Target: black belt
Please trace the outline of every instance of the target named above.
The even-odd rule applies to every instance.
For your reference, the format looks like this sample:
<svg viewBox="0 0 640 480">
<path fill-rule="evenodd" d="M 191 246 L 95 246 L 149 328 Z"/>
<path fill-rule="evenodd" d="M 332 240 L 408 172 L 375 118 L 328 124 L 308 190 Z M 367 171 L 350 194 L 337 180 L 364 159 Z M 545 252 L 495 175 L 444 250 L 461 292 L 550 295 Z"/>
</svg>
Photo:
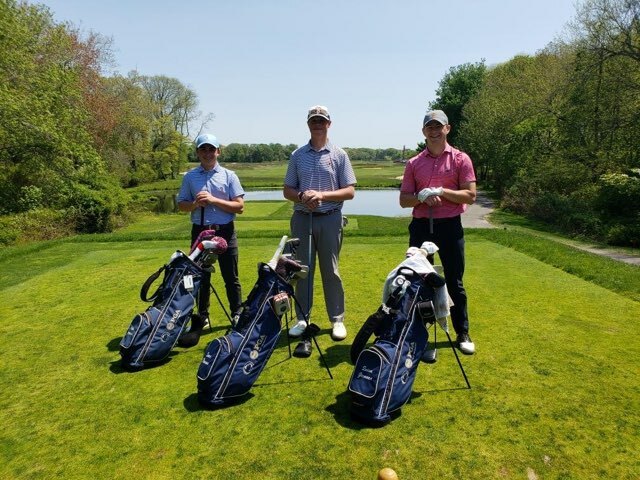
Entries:
<svg viewBox="0 0 640 480">
<path fill-rule="evenodd" d="M 300 213 L 304 215 L 308 215 L 310 214 L 315 217 L 316 216 L 325 216 L 341 210 L 338 208 L 323 212 L 315 212 L 317 211 L 309 212 L 301 210 L 296 210 Z"/>
<path fill-rule="evenodd" d="M 200 228 L 203 230 L 212 229 L 216 231 L 217 232 L 233 232 L 234 230 L 234 222 L 232 221 L 226 224 L 216 224 L 198 225 L 198 228 Z"/>
</svg>

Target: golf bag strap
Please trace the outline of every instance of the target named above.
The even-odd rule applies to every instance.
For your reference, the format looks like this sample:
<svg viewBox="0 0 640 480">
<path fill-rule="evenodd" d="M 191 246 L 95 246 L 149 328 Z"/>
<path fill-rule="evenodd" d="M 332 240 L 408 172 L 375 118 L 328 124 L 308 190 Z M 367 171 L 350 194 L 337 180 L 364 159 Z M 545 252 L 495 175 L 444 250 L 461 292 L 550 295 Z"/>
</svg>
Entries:
<svg viewBox="0 0 640 480">
<path fill-rule="evenodd" d="M 358 357 L 366 345 L 372 335 L 376 333 L 384 318 L 385 314 L 381 307 L 376 312 L 369 316 L 353 340 L 350 352 L 350 357 L 353 364 L 357 362 Z"/>
<path fill-rule="evenodd" d="M 159 270 L 151 275 L 144 283 L 141 289 L 140 293 L 140 297 L 142 301 L 148 302 L 152 302 L 156 297 L 162 285 L 159 285 L 155 292 L 149 297 L 147 297 L 148 292 L 150 287 L 165 269 L 166 269 L 167 265 L 163 265 Z"/>
</svg>

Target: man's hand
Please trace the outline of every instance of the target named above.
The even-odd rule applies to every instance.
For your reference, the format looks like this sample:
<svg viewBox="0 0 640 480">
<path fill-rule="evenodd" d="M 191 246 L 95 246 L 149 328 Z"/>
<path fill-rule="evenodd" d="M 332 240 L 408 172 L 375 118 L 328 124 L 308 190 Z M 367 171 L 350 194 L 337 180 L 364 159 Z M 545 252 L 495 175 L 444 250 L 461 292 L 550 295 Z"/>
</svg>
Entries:
<svg viewBox="0 0 640 480">
<path fill-rule="evenodd" d="M 209 192 L 205 191 L 201 191 L 197 193 L 195 198 L 195 202 L 198 206 L 203 207 L 209 204 L 213 204 L 214 197 Z"/>
<path fill-rule="evenodd" d="M 434 196 L 439 196 L 443 194 L 443 187 L 430 187 L 422 189 L 419 193 L 418 192 L 417 198 L 419 202 L 424 203 L 427 198 Z"/>
<path fill-rule="evenodd" d="M 324 194 L 322 192 L 311 190 L 307 190 L 302 194 L 300 198 L 303 203 L 312 211 L 319 207 L 321 203 L 324 198 Z"/>
</svg>

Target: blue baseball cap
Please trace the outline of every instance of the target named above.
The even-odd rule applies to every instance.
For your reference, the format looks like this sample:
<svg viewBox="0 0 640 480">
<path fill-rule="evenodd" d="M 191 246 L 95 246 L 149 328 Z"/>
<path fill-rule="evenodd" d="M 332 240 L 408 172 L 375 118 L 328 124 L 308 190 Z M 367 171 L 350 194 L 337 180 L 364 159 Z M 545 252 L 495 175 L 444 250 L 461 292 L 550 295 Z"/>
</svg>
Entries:
<svg viewBox="0 0 640 480">
<path fill-rule="evenodd" d="M 195 142 L 196 148 L 200 148 L 201 146 L 205 144 L 209 144 L 217 148 L 220 148 L 220 144 L 218 140 L 214 135 L 210 134 L 201 134 L 196 138 Z"/>
</svg>

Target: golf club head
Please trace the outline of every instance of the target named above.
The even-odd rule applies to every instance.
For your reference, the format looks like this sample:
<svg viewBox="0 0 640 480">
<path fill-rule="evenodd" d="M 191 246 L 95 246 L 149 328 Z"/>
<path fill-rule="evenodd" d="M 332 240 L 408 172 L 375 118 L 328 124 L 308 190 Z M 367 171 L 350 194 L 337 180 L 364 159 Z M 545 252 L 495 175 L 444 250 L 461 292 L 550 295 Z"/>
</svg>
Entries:
<svg viewBox="0 0 640 480">
<path fill-rule="evenodd" d="M 306 265 L 301 265 L 301 269 L 293 274 L 293 277 L 297 279 L 303 279 L 307 278 L 309 271 L 309 267 Z"/>
<path fill-rule="evenodd" d="M 209 240 L 215 236 L 215 230 L 211 229 L 206 229 L 208 230 L 203 230 L 198 236 L 192 246 L 191 249 L 190 253 L 192 253 L 199 244 L 204 240 Z"/>
<path fill-rule="evenodd" d="M 417 253 L 419 253 L 419 249 L 416 247 L 409 247 L 406 252 L 405 254 L 405 258 L 411 257 Z"/>
<path fill-rule="evenodd" d="M 294 260 L 287 256 L 281 255 L 279 258 L 275 269 L 276 273 L 284 278 L 288 278 L 292 276 L 293 273 L 298 272 L 302 270 L 302 265 L 298 262 Z"/>
<path fill-rule="evenodd" d="M 218 255 L 214 253 L 210 250 L 204 250 L 202 254 L 198 258 L 196 262 L 199 265 L 204 269 L 211 269 L 217 260 L 218 259 Z"/>
<path fill-rule="evenodd" d="M 290 238 L 286 243 L 283 251 L 287 254 L 290 254 L 295 256 L 298 246 L 299 247 L 300 243 L 300 239 L 298 238 Z"/>
<path fill-rule="evenodd" d="M 218 255 L 222 254 L 226 252 L 228 246 L 226 241 L 223 237 L 215 236 L 209 240 L 205 240 L 201 242 L 203 249 L 209 250 L 213 253 Z"/>
<path fill-rule="evenodd" d="M 308 338 L 306 339 L 316 336 L 320 331 L 320 327 L 314 323 L 309 323 L 302 334 L 303 339 Z"/>
<path fill-rule="evenodd" d="M 440 249 L 434 243 L 427 241 L 420 246 L 420 250 L 423 250 L 427 256 L 429 255 L 433 255 Z"/>
<path fill-rule="evenodd" d="M 426 275 L 423 279 L 425 283 L 433 288 L 438 288 L 443 287 L 446 283 L 444 278 L 435 272 L 431 272 Z"/>
</svg>

